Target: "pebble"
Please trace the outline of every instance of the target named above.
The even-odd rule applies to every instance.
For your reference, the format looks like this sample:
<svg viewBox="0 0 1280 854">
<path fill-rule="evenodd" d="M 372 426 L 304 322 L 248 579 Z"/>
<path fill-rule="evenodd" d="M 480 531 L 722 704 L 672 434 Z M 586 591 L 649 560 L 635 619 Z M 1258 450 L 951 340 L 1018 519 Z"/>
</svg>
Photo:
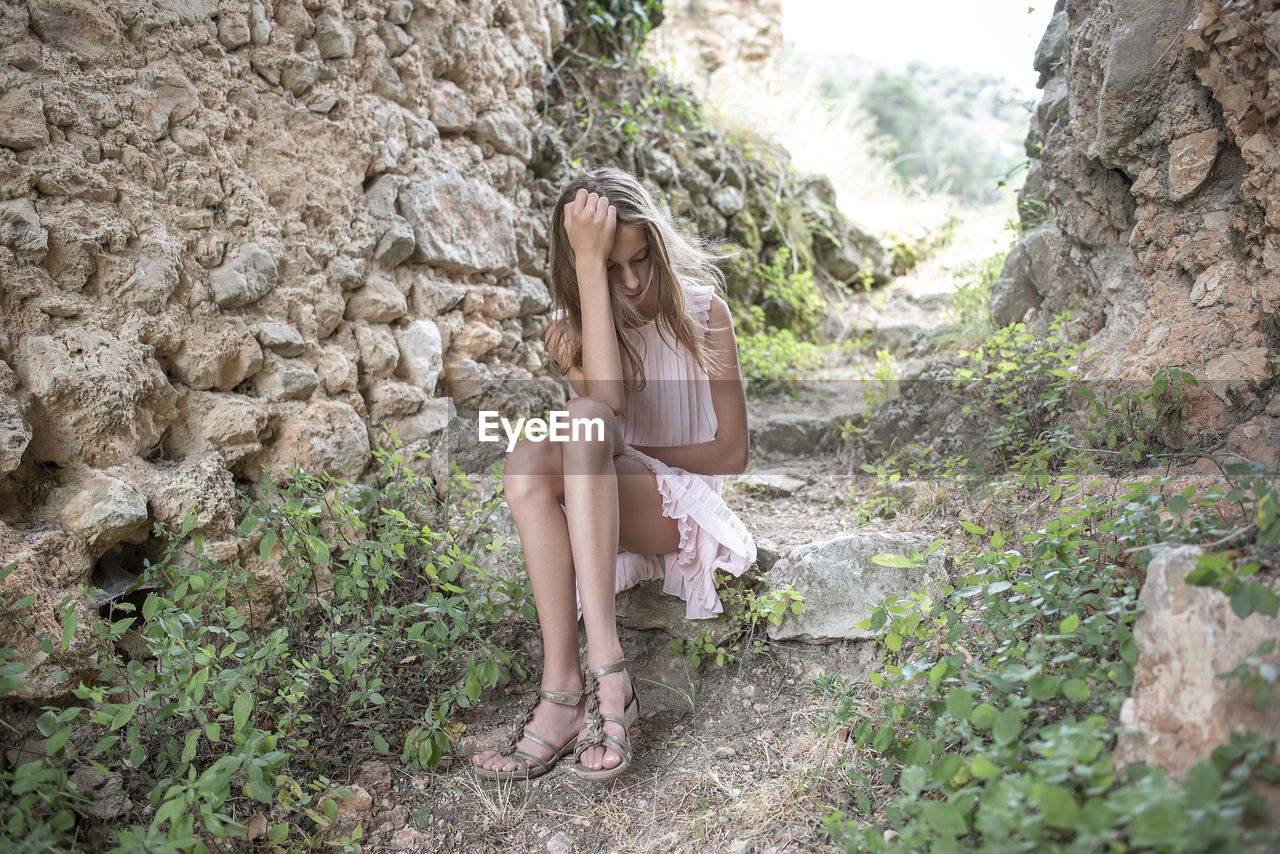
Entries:
<svg viewBox="0 0 1280 854">
<path fill-rule="evenodd" d="M 732 758 L 736 756 L 736 750 L 730 746 L 720 746 L 714 752 L 715 758 L 724 759 Z"/>
</svg>

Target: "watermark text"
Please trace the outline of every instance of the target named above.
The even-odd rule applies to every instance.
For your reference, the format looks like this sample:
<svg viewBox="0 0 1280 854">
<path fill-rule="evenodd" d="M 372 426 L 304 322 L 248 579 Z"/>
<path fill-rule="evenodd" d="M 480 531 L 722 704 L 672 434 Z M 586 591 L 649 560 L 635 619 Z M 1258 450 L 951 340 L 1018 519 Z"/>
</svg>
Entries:
<svg viewBox="0 0 1280 854">
<path fill-rule="evenodd" d="M 500 442 L 502 438 L 498 429 L 506 436 L 508 453 L 512 451 L 521 436 L 533 442 L 550 441 L 562 442 L 575 441 L 605 441 L 605 424 L 602 418 L 574 418 L 566 411 L 552 410 L 547 419 L 538 417 L 509 419 L 492 410 L 481 410 L 478 414 L 478 439 L 482 442 Z"/>
</svg>

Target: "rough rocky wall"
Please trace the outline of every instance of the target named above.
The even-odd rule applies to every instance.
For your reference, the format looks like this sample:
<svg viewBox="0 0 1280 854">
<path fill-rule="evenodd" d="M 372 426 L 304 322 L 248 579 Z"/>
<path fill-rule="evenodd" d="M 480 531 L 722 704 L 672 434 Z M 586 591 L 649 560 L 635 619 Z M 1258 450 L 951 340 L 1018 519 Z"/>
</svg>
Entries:
<svg viewBox="0 0 1280 854">
<path fill-rule="evenodd" d="M 434 441 L 459 407 L 502 385 L 547 398 L 540 316 L 550 299 L 542 281 L 546 215 L 530 203 L 532 137 L 547 62 L 564 33 L 563 9 L 551 0 L 457 0 L 336 3 L 328 0 L 34 0 L 0 7 L 0 517 L 0 564 L 18 563 L 4 585 L 5 595 L 36 594 L 35 630 L 55 629 L 57 603 L 79 583 L 104 583 L 140 570 L 143 542 L 155 520 L 177 525 L 194 508 L 213 555 L 232 559 L 242 551 L 232 532 L 236 479 L 257 480 L 266 466 L 295 462 L 353 479 L 367 467 L 377 426 L 391 424 L 405 441 Z M 35 668 L 25 689 L 35 696 L 57 694 L 31 635 L 19 630 L 3 642 L 17 646 Z M 83 619 L 63 662 L 87 669 L 88 619 Z"/>
<path fill-rule="evenodd" d="M 1011 253 L 992 295 L 992 311 L 1000 324 L 1070 309 L 1080 314 L 1100 354 L 1094 369 L 1099 376 L 1149 381 L 1154 368 L 1170 359 L 1203 382 L 1193 401 L 1189 433 L 1226 434 L 1227 448 L 1274 466 L 1280 449 L 1280 401 L 1274 394 L 1280 339 L 1280 134 L 1280 15 L 1276 1 L 1198 0 L 1061 0 L 1034 60 L 1044 93 L 1026 143 L 1033 165 L 1021 197 L 1023 225 L 1031 228 Z"/>
<path fill-rule="evenodd" d="M 675 61 L 677 73 L 693 75 L 701 91 L 712 91 L 717 87 L 746 85 L 756 89 L 775 92 L 780 84 L 783 49 L 781 0 L 668 0 L 664 5 L 664 21 L 646 42 L 646 54 L 664 61 L 670 59 Z"/>
</svg>

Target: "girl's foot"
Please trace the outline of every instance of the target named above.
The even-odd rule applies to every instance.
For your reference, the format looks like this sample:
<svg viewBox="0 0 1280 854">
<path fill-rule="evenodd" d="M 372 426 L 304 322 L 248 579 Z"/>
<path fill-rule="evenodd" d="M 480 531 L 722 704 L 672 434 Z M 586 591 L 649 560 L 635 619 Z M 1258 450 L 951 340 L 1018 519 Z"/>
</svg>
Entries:
<svg viewBox="0 0 1280 854">
<path fill-rule="evenodd" d="M 508 749 L 489 749 L 476 754 L 472 760 L 476 768 L 492 772 L 535 776 L 539 773 L 543 773 L 568 751 L 568 746 L 574 741 L 585 720 L 585 697 L 578 699 L 577 703 L 550 702 L 544 697 L 533 709 L 529 719 L 524 723 L 522 736 L 515 742 L 515 752 Z M 530 738 L 528 734 L 534 734 L 556 748 L 557 753 Z M 535 761 L 523 759 L 517 752 L 533 757 Z M 553 692 L 562 700 L 565 692 Z M 577 692 L 571 690 L 570 697 Z"/>
<path fill-rule="evenodd" d="M 599 712 L 603 715 L 612 715 L 625 720 L 625 711 L 634 699 L 634 689 L 630 676 L 624 668 L 596 678 L 596 689 L 599 700 Z M 578 764 L 590 771 L 608 770 L 618 767 L 624 760 L 618 751 L 606 745 L 598 745 L 583 750 L 578 757 Z M 603 719 L 602 724 L 603 734 L 624 741 L 627 737 L 626 728 L 612 720 Z M 580 735 L 585 738 L 587 734 L 585 728 Z"/>
</svg>

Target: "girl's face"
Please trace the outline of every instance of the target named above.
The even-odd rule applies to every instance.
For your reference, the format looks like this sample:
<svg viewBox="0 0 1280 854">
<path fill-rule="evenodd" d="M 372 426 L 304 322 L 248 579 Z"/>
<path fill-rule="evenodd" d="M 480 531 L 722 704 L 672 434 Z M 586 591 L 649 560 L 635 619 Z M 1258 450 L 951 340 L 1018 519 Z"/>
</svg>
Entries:
<svg viewBox="0 0 1280 854">
<path fill-rule="evenodd" d="M 653 283 L 653 267 L 646 233 L 643 227 L 618 223 L 616 227 L 614 243 L 607 259 L 606 266 L 609 283 L 615 288 L 621 289 L 638 313 L 647 320 L 653 319 L 657 312 L 657 295 Z"/>
</svg>

